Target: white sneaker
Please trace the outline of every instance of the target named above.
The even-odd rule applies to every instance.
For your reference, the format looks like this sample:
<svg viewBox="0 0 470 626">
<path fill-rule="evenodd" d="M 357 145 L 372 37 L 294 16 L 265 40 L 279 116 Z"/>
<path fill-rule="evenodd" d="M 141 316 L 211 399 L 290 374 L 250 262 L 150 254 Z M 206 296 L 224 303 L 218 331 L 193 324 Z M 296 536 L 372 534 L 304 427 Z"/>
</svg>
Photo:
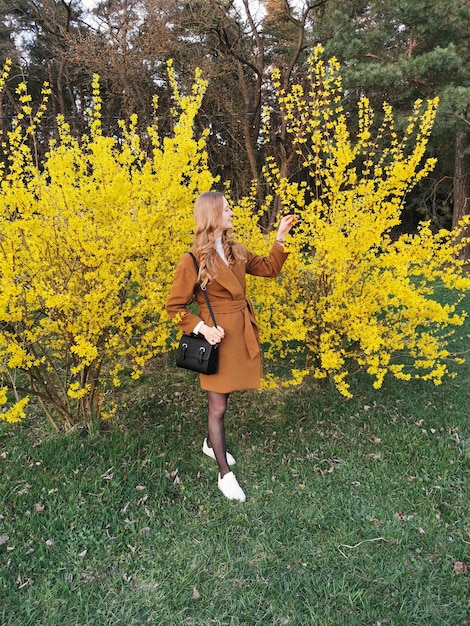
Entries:
<svg viewBox="0 0 470 626">
<path fill-rule="evenodd" d="M 207 439 L 208 438 L 204 439 L 202 450 L 204 454 L 215 460 L 216 460 L 215 454 L 212 448 L 207 445 Z M 228 465 L 235 465 L 236 462 L 233 456 L 227 451 L 226 453 L 226 457 Z"/>
<path fill-rule="evenodd" d="M 229 472 L 223 477 L 221 477 L 219 472 L 218 479 L 218 486 L 224 496 L 231 500 L 237 500 L 243 502 L 247 499 L 243 491 L 239 485 L 237 480 L 233 472 Z"/>
</svg>

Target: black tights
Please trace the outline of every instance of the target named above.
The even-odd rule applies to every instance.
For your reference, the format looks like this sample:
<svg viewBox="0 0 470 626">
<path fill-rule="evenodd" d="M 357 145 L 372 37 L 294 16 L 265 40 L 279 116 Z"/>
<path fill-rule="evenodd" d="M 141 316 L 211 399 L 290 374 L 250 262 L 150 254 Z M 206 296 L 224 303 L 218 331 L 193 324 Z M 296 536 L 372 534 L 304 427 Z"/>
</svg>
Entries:
<svg viewBox="0 0 470 626">
<path fill-rule="evenodd" d="M 226 447 L 224 423 L 224 418 L 228 402 L 229 394 L 207 391 L 208 405 L 208 445 L 212 447 L 218 464 L 221 478 L 230 471 L 226 457 Z"/>
</svg>

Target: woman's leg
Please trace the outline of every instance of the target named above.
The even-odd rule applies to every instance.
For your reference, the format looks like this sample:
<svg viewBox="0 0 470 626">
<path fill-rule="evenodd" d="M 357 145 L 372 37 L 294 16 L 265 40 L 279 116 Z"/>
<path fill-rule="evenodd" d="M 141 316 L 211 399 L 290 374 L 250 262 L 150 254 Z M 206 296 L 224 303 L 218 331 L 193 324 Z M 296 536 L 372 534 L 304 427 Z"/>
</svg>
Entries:
<svg viewBox="0 0 470 626">
<path fill-rule="evenodd" d="M 226 454 L 226 447 L 224 423 L 224 418 L 228 402 L 229 394 L 207 391 L 208 403 L 208 434 L 207 443 L 213 449 L 219 468 L 221 478 L 230 471 L 227 461 Z"/>
<path fill-rule="evenodd" d="M 207 392 L 208 400 L 208 435 L 207 442 L 214 452 L 219 468 L 218 487 L 227 498 L 244 502 L 246 497 L 236 478 L 229 468 L 227 460 L 224 423 L 224 418 L 227 406 L 229 394 L 223 394 L 215 392 Z"/>
</svg>

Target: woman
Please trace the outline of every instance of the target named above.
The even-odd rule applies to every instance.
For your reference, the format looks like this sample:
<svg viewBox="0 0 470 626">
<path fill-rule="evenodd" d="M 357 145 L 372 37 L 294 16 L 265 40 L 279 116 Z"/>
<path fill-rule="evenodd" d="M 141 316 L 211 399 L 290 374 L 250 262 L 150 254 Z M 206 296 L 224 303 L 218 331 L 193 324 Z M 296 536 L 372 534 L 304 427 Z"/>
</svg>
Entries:
<svg viewBox="0 0 470 626">
<path fill-rule="evenodd" d="M 262 373 L 259 334 L 251 303 L 246 297 L 245 274 L 267 277 L 277 277 L 287 257 L 283 249 L 285 238 L 297 219 L 290 214 L 281 220 L 276 239 L 268 256 L 264 257 L 253 254 L 234 240 L 231 231 L 233 213 L 224 195 L 218 192 L 204 192 L 197 198 L 194 209 L 196 229 L 191 251 L 196 257 L 199 267 L 198 277 L 190 254 L 184 254 L 176 267 L 172 288 L 165 308 L 170 316 L 177 319 L 178 326 L 186 333 L 199 332 L 212 344 L 220 343 L 218 372 L 213 375 L 200 375 L 201 388 L 207 392 L 208 404 L 208 434 L 203 443 L 203 452 L 217 461 L 219 468 L 218 487 L 227 498 L 245 502 L 245 495 L 229 466 L 235 464 L 235 460 L 226 450 L 224 418 L 230 393 L 237 390 L 254 389 L 259 387 Z M 213 325 L 200 286 L 206 287 L 217 325 Z M 199 316 L 190 311 L 187 306 L 194 298 L 199 306 Z"/>
</svg>

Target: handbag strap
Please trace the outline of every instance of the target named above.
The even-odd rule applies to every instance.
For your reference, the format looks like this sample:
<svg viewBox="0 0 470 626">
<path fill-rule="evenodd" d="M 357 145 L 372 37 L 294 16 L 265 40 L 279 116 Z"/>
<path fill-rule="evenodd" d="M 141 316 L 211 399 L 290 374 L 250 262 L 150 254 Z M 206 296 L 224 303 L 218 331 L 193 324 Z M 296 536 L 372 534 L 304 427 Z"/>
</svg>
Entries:
<svg viewBox="0 0 470 626">
<path fill-rule="evenodd" d="M 217 324 L 215 318 L 206 290 L 207 289 L 200 284 L 199 285 L 199 286 L 204 295 L 207 306 L 208 306 L 209 312 L 215 327 L 217 328 Z M 197 263 L 196 259 L 193 253 L 192 252 L 188 252 L 192 259 L 195 267 L 197 276 L 199 276 L 199 267 Z"/>
</svg>

